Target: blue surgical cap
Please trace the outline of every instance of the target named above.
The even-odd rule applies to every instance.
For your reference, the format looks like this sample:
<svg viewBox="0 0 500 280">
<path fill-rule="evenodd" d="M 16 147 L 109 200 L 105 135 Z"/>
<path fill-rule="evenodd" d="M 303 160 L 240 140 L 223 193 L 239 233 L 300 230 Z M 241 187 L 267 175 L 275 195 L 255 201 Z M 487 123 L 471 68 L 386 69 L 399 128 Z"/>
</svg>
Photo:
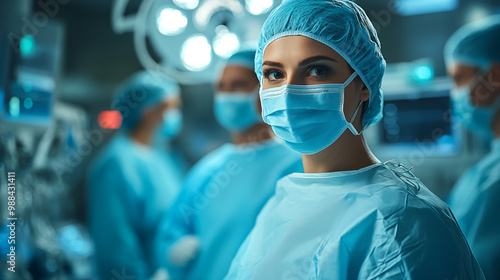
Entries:
<svg viewBox="0 0 500 280">
<path fill-rule="evenodd" d="M 245 67 L 251 69 L 249 70 L 254 70 L 254 61 L 256 52 L 255 48 L 246 47 L 248 48 L 241 49 L 235 53 L 227 60 L 226 65 L 237 65 Z"/>
<path fill-rule="evenodd" d="M 492 62 L 500 62 L 500 16 L 496 15 L 464 26 L 455 32 L 450 38 L 446 44 L 445 49 L 445 61 L 447 66 L 449 66 L 453 63 L 458 62 L 462 64 L 479 67 L 485 70 L 488 70 Z"/>
<path fill-rule="evenodd" d="M 164 100 L 166 100 L 178 97 L 180 93 L 180 88 L 177 82 L 167 76 L 152 72 L 142 71 L 133 75 L 124 82 L 116 94 L 112 103 L 112 110 L 118 110 L 122 115 L 122 128 L 129 130 L 135 128 L 138 124 L 144 112 L 147 108 L 154 107 Z"/>
<path fill-rule="evenodd" d="M 375 123 L 382 117 L 383 98 L 381 84 L 386 64 L 381 52 L 381 46 L 376 31 L 363 10 L 357 5 L 351 1 L 331 0 L 289 0 L 284 2 L 269 15 L 262 29 L 255 59 L 255 71 L 262 85 L 262 71 L 263 53 L 267 46 L 276 39 L 286 36 L 301 35 L 318 41 L 330 47 L 345 59 L 358 74 L 371 93 L 368 104 L 364 106 L 363 123 L 363 129 Z"/>
</svg>

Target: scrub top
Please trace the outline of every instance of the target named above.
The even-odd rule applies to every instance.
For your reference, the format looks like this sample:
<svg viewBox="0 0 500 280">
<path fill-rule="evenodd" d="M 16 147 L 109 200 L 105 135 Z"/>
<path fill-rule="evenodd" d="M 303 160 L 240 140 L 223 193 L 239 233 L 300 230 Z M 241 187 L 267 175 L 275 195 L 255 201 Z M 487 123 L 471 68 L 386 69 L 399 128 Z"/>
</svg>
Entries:
<svg viewBox="0 0 500 280">
<path fill-rule="evenodd" d="M 500 139 L 496 139 L 492 144 L 492 149 L 489 154 L 478 163 L 467 170 L 455 185 L 447 201 L 457 220 L 463 232 L 487 279 L 500 279 L 500 165 Z"/>
<path fill-rule="evenodd" d="M 138 280 L 146 279 L 156 272 L 156 267 L 153 266 L 156 247 L 154 243 L 155 234 L 162 217 L 164 217 L 179 192 L 183 176 L 183 171 L 178 157 L 168 150 L 152 149 L 134 142 L 123 133 L 119 133 L 97 157 L 91 167 L 88 178 L 89 218 L 89 225 L 90 233 L 95 245 L 95 263 L 99 279 L 112 279 L 123 275 L 133 277 Z"/>
<path fill-rule="evenodd" d="M 352 171 L 325 173 L 294 173 L 280 180 L 274 195 L 259 214 L 256 224 L 238 252 L 225 279 L 483 279 L 483 274 L 453 216 L 447 205 L 429 191 L 408 169 L 394 162 L 387 162 Z"/>
<path fill-rule="evenodd" d="M 231 262 L 239 247 L 254 225 L 256 217 L 266 202 L 274 193 L 277 181 L 281 178 L 294 172 L 303 172 L 301 155 L 287 147 L 282 141 L 276 138 L 259 144 L 245 145 L 226 144 L 205 157 L 189 172 L 180 195 L 164 223 L 158 236 L 158 244 L 165 249 L 160 251 L 159 260 L 160 264 L 167 267 L 171 279 L 221 280 L 226 274 Z M 167 253 L 175 242 L 187 235 L 194 235 L 198 238 L 200 243 L 199 254 L 191 263 L 183 267 L 177 267 L 167 261 Z"/>
</svg>

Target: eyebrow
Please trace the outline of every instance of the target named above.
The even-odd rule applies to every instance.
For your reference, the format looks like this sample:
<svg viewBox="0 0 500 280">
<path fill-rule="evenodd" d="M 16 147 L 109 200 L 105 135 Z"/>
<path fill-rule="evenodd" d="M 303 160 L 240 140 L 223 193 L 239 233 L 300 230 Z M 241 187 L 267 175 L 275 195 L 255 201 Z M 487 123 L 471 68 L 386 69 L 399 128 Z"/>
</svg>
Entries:
<svg viewBox="0 0 500 280">
<path fill-rule="evenodd" d="M 299 63 L 299 67 L 302 66 L 312 63 L 317 61 L 324 60 L 332 61 L 337 63 L 338 61 L 330 57 L 326 56 L 318 55 L 320 56 L 316 56 L 305 59 Z"/>
<path fill-rule="evenodd" d="M 263 64 L 264 65 L 278 67 L 283 68 L 283 64 L 276 62 L 268 61 L 264 61 Z"/>
<path fill-rule="evenodd" d="M 317 61 L 324 60 L 332 61 L 337 63 L 338 61 L 330 57 L 326 56 L 319 55 L 319 56 L 310 57 L 306 59 L 305 59 L 299 63 L 299 67 L 302 66 L 312 63 Z M 283 68 L 283 64 L 282 64 L 278 62 L 269 61 L 265 61 L 264 60 L 263 65 L 278 67 Z"/>
</svg>

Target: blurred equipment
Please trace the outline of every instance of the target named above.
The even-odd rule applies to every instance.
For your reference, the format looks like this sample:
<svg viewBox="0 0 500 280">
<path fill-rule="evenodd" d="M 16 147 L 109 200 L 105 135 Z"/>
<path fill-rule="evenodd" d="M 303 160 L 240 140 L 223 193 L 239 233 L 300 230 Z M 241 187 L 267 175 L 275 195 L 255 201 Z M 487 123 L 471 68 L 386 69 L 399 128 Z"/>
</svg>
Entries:
<svg viewBox="0 0 500 280">
<path fill-rule="evenodd" d="M 449 83 L 446 79 L 441 81 L 434 81 L 431 85 L 421 86 L 416 86 L 396 91 L 386 90 L 383 117 L 380 127 L 380 145 L 378 149 L 387 156 L 391 155 L 396 156 L 407 153 L 424 146 L 428 149 L 433 149 L 426 151 L 429 156 L 433 157 L 440 156 L 456 156 L 460 150 L 461 138 L 459 126 L 454 125 L 454 120 L 451 118 L 449 88 Z"/>
<path fill-rule="evenodd" d="M 29 34 L 17 37 L 19 35 L 11 35 L 10 41 L 2 42 L 2 56 L 5 57 L 7 67 L 2 70 L 3 89 L 3 111 L 0 118 L 7 122 L 31 124 L 44 126 L 48 126 L 52 117 L 55 92 L 55 82 L 60 70 L 63 39 L 63 26 L 56 23 L 51 23 L 46 25 L 43 29 L 39 29 L 35 36 Z M 18 43 L 15 47 L 11 43 Z"/>
<path fill-rule="evenodd" d="M 79 166 L 86 154 L 93 147 L 85 136 L 89 134 L 86 115 L 81 109 L 56 101 L 57 83 L 60 72 L 64 38 L 64 25 L 52 20 L 40 21 L 35 19 L 31 10 L 33 1 L 3 1 L 0 5 L 0 13 L 2 20 L 0 27 L 0 108 L 0 198 L 2 206 L 7 199 L 7 185 L 5 175 L 9 172 L 16 172 L 15 212 L 16 220 L 16 274 L 5 274 L 5 279 L 92 279 L 90 261 L 93 249 L 84 227 L 75 222 L 76 205 L 70 198 L 78 176 Z M 7 253 L 3 243 L 0 247 L 0 266 L 2 272 L 7 271 L 5 258 Z M 7 220 L 7 207 L 0 207 L 0 216 L 3 222 Z M 3 240 L 9 228 L 2 223 L 0 234 Z"/>
<path fill-rule="evenodd" d="M 460 0 L 422 0 L 418 1 L 410 0 L 396 0 L 395 3 L 396 10 L 402 15 L 407 16 L 426 14 L 431 13 L 444 12 L 453 10 L 457 8 Z"/>
</svg>

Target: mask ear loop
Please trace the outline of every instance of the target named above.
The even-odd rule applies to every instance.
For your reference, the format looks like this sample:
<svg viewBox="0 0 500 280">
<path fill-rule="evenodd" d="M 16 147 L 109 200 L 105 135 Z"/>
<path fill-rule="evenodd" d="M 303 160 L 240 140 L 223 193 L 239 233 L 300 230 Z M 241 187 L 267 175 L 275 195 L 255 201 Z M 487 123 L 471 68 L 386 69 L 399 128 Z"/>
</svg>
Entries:
<svg viewBox="0 0 500 280">
<path fill-rule="evenodd" d="M 357 72 L 353 72 L 349 78 L 344 82 L 344 88 L 345 90 L 345 86 L 346 88 L 354 79 L 358 75 Z"/>
<path fill-rule="evenodd" d="M 359 109 L 363 103 L 363 101 L 360 101 L 351 119 L 348 123 L 348 127 L 349 129 L 353 134 L 354 135 L 361 135 L 359 134 L 363 131 L 362 129 L 359 133 L 356 129 L 352 124 L 359 110 Z M 353 72 L 349 78 L 344 82 L 344 91 L 345 93 L 345 88 L 351 83 L 358 74 L 356 73 L 358 72 Z"/>
<path fill-rule="evenodd" d="M 358 112 L 360 108 L 364 101 L 360 101 L 360 102 L 357 107 L 351 119 L 348 123 L 348 127 L 349 129 L 353 134 L 354 135 L 360 135 L 363 130 L 362 129 L 359 133 L 356 129 L 352 123 L 357 115 Z"/>
</svg>

